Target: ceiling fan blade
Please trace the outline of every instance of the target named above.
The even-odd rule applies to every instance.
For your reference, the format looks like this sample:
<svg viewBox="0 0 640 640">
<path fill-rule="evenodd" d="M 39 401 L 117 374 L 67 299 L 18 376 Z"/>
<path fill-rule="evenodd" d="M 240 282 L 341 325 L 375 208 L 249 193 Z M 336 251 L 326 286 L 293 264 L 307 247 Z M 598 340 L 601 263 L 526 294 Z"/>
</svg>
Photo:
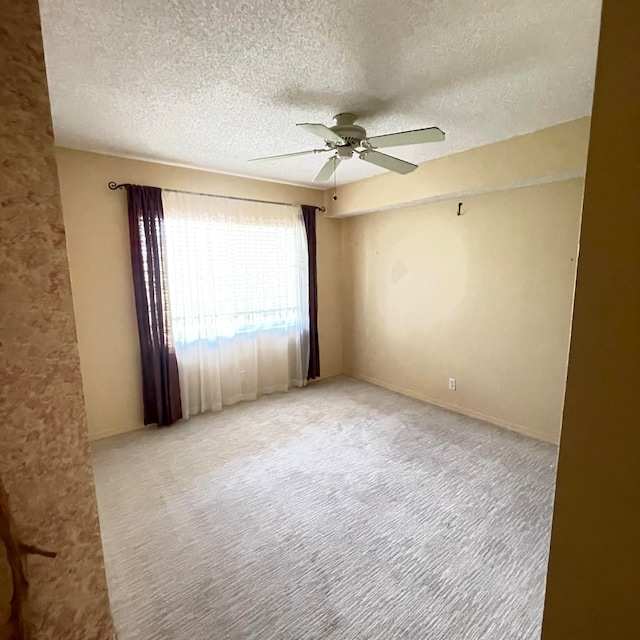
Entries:
<svg viewBox="0 0 640 640">
<path fill-rule="evenodd" d="M 381 148 L 406 145 L 419 144 L 431 142 L 445 141 L 445 134 L 437 127 L 431 127 L 422 129 L 400 132 L 367 138 L 373 148 Z"/>
<path fill-rule="evenodd" d="M 312 134 L 320 137 L 327 141 L 342 144 L 346 144 L 346 141 L 341 137 L 335 133 L 328 127 L 322 124 L 306 123 L 300 123 L 302 124 L 297 124 L 297 126 Z"/>
<path fill-rule="evenodd" d="M 336 170 L 342 159 L 334 156 L 327 161 L 319 172 L 314 179 L 313 182 L 323 182 L 329 180 Z"/>
<path fill-rule="evenodd" d="M 359 154 L 360 159 L 378 166 L 395 172 L 401 174 L 407 174 L 417 169 L 417 165 L 405 161 L 373 150 L 368 150 Z"/>
<path fill-rule="evenodd" d="M 319 153 L 333 150 L 325 147 L 321 149 L 315 149 L 307 151 L 297 152 L 292 153 L 266 157 L 256 158 L 250 159 L 249 162 L 261 162 L 281 159 L 286 158 Z"/>
</svg>

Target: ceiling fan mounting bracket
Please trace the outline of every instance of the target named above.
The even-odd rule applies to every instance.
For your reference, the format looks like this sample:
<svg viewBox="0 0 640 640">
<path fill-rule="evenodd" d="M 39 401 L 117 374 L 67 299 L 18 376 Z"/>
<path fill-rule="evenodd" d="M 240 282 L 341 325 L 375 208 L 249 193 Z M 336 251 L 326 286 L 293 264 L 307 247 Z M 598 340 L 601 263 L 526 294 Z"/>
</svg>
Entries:
<svg viewBox="0 0 640 640">
<path fill-rule="evenodd" d="M 343 112 L 332 116 L 338 126 L 341 125 L 353 125 L 357 117 L 355 114 L 347 112 Z"/>
</svg>

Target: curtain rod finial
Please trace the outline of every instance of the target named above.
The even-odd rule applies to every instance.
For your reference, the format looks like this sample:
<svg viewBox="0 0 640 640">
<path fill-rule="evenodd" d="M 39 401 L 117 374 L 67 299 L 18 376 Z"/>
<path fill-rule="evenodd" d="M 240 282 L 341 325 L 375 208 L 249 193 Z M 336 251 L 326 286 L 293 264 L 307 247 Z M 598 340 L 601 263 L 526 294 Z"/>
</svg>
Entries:
<svg viewBox="0 0 640 640">
<path fill-rule="evenodd" d="M 117 184 L 116 182 L 110 181 L 108 184 L 108 186 L 110 190 L 114 190 L 122 188 L 126 187 L 125 186 L 124 184 Z"/>
</svg>

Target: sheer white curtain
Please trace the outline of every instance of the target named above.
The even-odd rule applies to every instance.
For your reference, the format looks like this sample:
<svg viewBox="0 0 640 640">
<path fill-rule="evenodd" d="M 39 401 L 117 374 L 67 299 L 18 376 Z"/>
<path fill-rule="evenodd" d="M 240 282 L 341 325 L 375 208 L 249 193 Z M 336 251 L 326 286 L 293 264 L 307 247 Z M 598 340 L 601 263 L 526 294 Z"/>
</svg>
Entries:
<svg viewBox="0 0 640 640">
<path fill-rule="evenodd" d="M 163 191 L 167 254 L 167 267 L 172 324 L 179 370 L 183 413 L 185 417 L 295 386 L 305 386 L 309 358 L 308 253 L 302 213 L 299 207 L 264 204 Z"/>
</svg>

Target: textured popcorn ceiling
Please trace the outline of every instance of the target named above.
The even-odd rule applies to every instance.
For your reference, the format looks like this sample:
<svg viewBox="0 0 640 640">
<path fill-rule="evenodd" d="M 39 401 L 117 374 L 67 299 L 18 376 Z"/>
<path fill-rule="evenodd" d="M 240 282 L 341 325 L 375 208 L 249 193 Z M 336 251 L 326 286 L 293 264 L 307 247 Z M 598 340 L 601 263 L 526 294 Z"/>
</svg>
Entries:
<svg viewBox="0 0 640 640">
<path fill-rule="evenodd" d="M 370 135 L 436 125 L 448 134 L 445 143 L 388 149 L 389 153 L 417 163 L 581 117 L 590 113 L 599 27 L 600 0 L 322 0 L 40 0 L 56 143 L 63 146 L 309 185 L 325 159 L 318 155 L 259 165 L 247 164 L 249 158 L 321 147 L 323 141 L 295 127 L 295 122 L 331 122 L 332 115 L 341 111 L 354 111 Z M 384 171 L 355 158 L 339 166 L 338 183 L 355 181 Z"/>
</svg>

